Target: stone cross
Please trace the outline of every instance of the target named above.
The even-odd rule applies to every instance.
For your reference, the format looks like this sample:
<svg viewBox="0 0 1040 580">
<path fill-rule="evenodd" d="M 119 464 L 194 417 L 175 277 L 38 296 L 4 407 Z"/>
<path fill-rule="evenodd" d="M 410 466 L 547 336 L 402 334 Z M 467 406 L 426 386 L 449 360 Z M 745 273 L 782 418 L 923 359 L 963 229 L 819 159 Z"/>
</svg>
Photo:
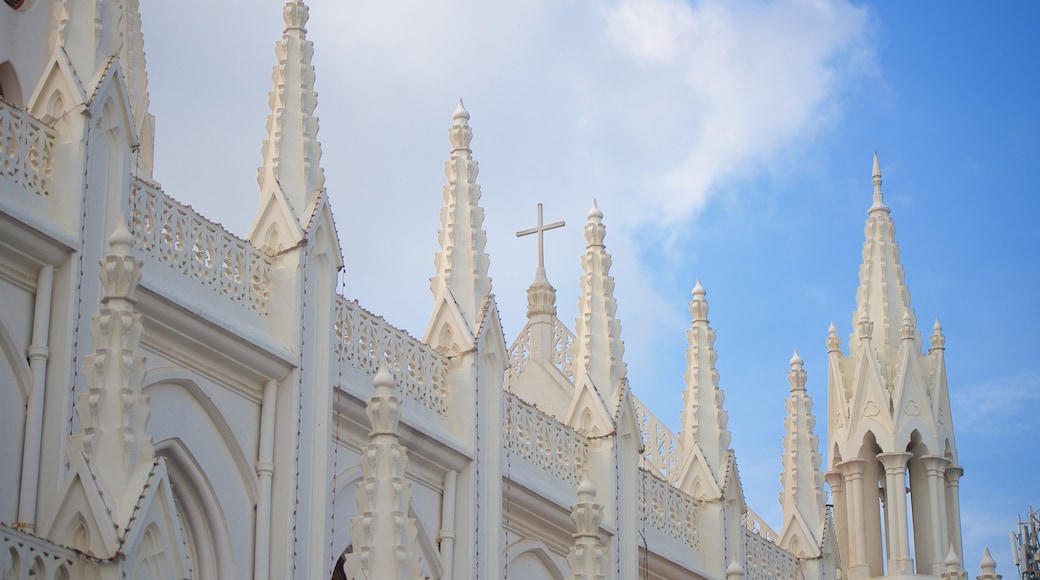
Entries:
<svg viewBox="0 0 1040 580">
<path fill-rule="evenodd" d="M 536 227 L 516 232 L 517 237 L 533 234 L 537 234 L 538 240 L 538 268 L 544 268 L 544 252 L 543 235 L 545 231 L 560 228 L 564 226 L 565 222 L 561 221 L 546 225 L 543 225 L 543 204 L 537 203 L 537 225 Z"/>
</svg>

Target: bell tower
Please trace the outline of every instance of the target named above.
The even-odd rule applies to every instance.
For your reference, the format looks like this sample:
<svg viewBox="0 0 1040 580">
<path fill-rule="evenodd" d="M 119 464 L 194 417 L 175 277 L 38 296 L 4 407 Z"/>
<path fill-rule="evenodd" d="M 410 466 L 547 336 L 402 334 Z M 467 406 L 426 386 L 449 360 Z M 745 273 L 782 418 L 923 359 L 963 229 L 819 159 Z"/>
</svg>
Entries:
<svg viewBox="0 0 1040 580">
<path fill-rule="evenodd" d="M 880 166 L 875 152 L 873 167 L 873 202 L 868 211 L 859 286 L 847 357 L 832 323 L 827 341 L 829 356 L 828 441 L 829 465 L 826 477 L 832 491 L 841 560 L 846 577 L 852 580 L 877 577 L 902 578 L 921 577 L 966 578 L 962 567 L 950 572 L 945 563 L 951 553 L 963 562 L 959 513 L 958 482 L 963 470 L 958 463 L 951 416 L 944 357 L 945 338 L 937 320 L 925 353 L 900 262 L 893 221 L 882 195 Z"/>
</svg>

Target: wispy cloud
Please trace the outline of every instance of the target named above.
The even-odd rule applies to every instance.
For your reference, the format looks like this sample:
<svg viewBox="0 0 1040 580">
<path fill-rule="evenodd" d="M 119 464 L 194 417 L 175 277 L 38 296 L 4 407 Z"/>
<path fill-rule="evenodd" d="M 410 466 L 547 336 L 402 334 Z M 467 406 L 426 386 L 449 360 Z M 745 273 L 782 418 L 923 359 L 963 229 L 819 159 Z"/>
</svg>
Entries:
<svg viewBox="0 0 1040 580">
<path fill-rule="evenodd" d="M 981 383 L 956 389 L 951 394 L 952 411 L 956 421 L 956 428 L 959 435 L 969 434 L 974 437 L 1001 437 L 1015 433 L 1035 433 L 1040 427 L 1040 417 L 1034 412 L 1040 405 L 1040 374 L 1029 373 L 1015 376 L 993 377 Z"/>
</svg>

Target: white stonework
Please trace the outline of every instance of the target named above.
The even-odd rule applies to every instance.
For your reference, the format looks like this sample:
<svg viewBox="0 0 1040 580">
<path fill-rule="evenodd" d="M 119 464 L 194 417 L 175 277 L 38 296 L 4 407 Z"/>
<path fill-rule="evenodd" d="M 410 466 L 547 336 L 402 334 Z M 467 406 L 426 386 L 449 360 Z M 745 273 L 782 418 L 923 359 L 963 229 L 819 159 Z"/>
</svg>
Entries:
<svg viewBox="0 0 1040 580">
<path fill-rule="evenodd" d="M 18 29 L 17 42 L 0 43 L 0 402 L 0 577 L 21 579 L 448 578 L 461 579 L 808 578 L 924 577 L 962 579 L 957 460 L 944 365 L 944 337 L 937 321 L 925 348 L 906 288 L 877 162 L 849 354 L 845 356 L 835 327 L 829 334 L 828 471 L 823 474 L 806 372 L 798 355 L 791 360 L 782 476 L 783 527 L 774 532 L 745 503 L 718 376 L 706 292 L 699 282 L 693 290 L 681 432 L 674 433 L 635 397 L 629 384 L 603 211 L 594 202 L 584 225 L 586 248 L 573 250 L 580 266 L 578 317 L 572 327 L 557 318 L 556 295 L 541 259 L 526 297 L 529 322 L 515 338 L 504 336 L 492 290 L 470 116 L 460 101 L 450 124 L 429 325 L 421 341 L 335 292 L 342 255 L 322 170 L 307 5 L 287 0 L 276 49 L 254 224 L 242 239 L 179 202 L 152 179 L 153 129 L 137 0 L 29 0 L 16 9 L 0 5 L 0 35 Z M 1000 580 L 987 553 L 979 580 Z M 831 487 L 834 517 L 827 508 L 823 477 Z M 561 224 L 543 225 L 540 208 L 537 236 Z"/>
</svg>

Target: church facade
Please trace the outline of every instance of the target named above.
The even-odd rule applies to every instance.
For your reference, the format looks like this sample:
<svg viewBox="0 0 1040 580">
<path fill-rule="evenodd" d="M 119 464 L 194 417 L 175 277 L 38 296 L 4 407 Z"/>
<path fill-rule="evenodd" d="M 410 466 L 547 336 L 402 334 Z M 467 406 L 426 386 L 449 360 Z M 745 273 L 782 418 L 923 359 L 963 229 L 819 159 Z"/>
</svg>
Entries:
<svg viewBox="0 0 1040 580">
<path fill-rule="evenodd" d="M 594 204 L 585 218 L 578 319 L 571 325 L 556 316 L 556 292 L 540 265 L 528 290 L 528 323 L 516 338 L 504 336 L 492 290 L 469 114 L 460 102 L 449 123 L 446 174 L 428 328 L 417 339 L 336 292 L 342 256 L 322 171 L 306 4 L 297 0 L 284 4 L 259 180 L 260 202 L 248 234 L 240 238 L 171 197 L 152 177 L 153 135 L 137 0 L 7 0 L 0 16 L 0 172 L 0 493 L 0 577 L 16 579 L 423 579 L 766 579 L 964 578 L 957 488 L 960 474 L 945 374 L 944 338 L 938 322 L 924 345 L 904 280 L 876 157 L 854 326 L 847 356 L 833 326 L 826 343 L 830 353 L 827 462 L 824 466 L 802 362 L 796 352 L 790 362 L 782 483 L 783 525 L 774 531 L 745 504 L 719 383 L 707 294 L 699 282 L 692 292 L 681 431 L 674 434 L 629 389 L 603 212 Z M 985 566 L 979 580 L 1000 578 Z"/>
</svg>

